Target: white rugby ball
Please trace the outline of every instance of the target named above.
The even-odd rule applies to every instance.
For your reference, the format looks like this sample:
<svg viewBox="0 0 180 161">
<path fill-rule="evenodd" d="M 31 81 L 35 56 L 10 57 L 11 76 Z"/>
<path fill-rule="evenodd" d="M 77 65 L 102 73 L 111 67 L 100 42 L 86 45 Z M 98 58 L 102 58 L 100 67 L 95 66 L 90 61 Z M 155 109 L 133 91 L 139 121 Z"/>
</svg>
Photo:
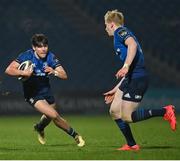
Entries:
<svg viewBox="0 0 180 161">
<path fill-rule="evenodd" d="M 33 71 L 33 63 L 29 60 L 27 60 L 23 62 L 19 65 L 18 69 L 21 70 L 25 70 L 30 69 L 28 70 Z M 20 76 L 19 78 L 18 76 L 18 80 L 22 80 L 23 81 L 27 80 L 27 77 Z"/>
</svg>

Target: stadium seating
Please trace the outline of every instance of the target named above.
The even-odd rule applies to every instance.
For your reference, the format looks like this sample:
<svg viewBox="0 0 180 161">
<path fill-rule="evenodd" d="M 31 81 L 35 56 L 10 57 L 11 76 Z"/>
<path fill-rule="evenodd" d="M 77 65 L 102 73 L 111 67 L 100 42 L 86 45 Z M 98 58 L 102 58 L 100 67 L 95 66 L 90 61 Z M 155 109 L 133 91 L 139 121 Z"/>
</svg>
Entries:
<svg viewBox="0 0 180 161">
<path fill-rule="evenodd" d="M 0 60 L 2 67 L 0 72 L 2 73 L 8 63 L 20 53 L 30 47 L 30 38 L 32 34 L 40 32 L 48 35 L 50 43 L 50 49 L 58 55 L 62 59 L 62 63 L 68 71 L 69 79 L 67 82 L 62 82 L 62 86 L 55 88 L 58 90 L 67 90 L 71 91 L 76 90 L 82 90 L 86 91 L 90 90 L 95 91 L 102 91 L 110 88 L 114 82 L 115 84 L 114 75 L 119 66 L 114 57 L 113 52 L 112 39 L 107 36 L 104 30 L 103 18 L 106 11 L 110 9 L 118 9 L 122 11 L 126 18 L 126 25 L 135 32 L 137 37 L 141 43 L 145 52 L 145 56 L 153 58 L 158 60 L 159 67 L 153 66 L 153 62 L 148 60 L 149 71 L 151 76 L 156 75 L 155 77 L 151 77 L 151 86 L 156 87 L 175 87 L 180 85 L 177 83 L 172 84 L 170 74 L 165 80 L 163 71 L 158 73 L 156 69 L 161 67 L 161 61 L 164 62 L 178 72 L 180 69 L 179 61 L 180 59 L 177 34 L 178 36 L 180 33 L 179 27 L 180 27 L 179 19 L 180 11 L 177 6 L 180 6 L 180 1 L 175 0 L 173 4 L 170 0 L 158 0 L 160 1 L 151 0 L 146 3 L 142 0 L 137 0 L 132 2 L 132 0 L 110 0 L 98 0 L 98 4 L 96 0 L 60 0 L 41 0 L 37 1 L 33 0 L 18 0 L 14 1 L 6 0 L 1 0 L 0 13 L 2 14 L 0 24 L 1 35 L 0 44 L 1 44 L 0 53 L 5 58 Z M 19 89 L 10 82 L 14 80 L 5 77 L 8 83 L 6 86 L 12 89 Z M 57 84 L 56 80 L 53 81 Z M 168 70 L 168 68 L 163 70 Z"/>
</svg>

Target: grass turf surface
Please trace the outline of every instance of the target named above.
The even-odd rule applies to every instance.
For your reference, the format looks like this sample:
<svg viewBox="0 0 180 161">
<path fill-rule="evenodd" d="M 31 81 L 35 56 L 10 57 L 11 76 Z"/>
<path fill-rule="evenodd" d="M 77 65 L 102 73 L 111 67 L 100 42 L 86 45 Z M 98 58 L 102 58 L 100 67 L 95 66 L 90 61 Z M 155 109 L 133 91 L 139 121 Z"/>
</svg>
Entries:
<svg viewBox="0 0 180 161">
<path fill-rule="evenodd" d="M 162 118 L 155 118 L 134 124 L 131 124 L 132 130 L 137 141 L 137 143 L 141 145 L 141 150 L 137 152 L 128 152 L 116 151 L 115 149 L 121 146 L 125 141 L 115 124 L 109 116 L 69 116 L 65 117 L 71 125 L 73 127 L 81 134 L 86 141 L 86 146 L 82 148 L 78 148 L 72 138 L 64 133 L 63 131 L 58 129 L 52 122 L 46 130 L 47 145 L 40 145 L 37 140 L 37 134 L 33 130 L 33 124 L 39 120 L 39 117 L 35 116 L 15 117 L 0 117 L 0 159 L 17 160 L 56 160 L 110 160 L 121 160 L 142 159 L 161 160 L 165 159 L 172 160 L 180 159 L 180 132 L 178 128 L 176 132 L 171 132 L 168 122 L 162 120 Z M 176 121 L 180 120 L 180 116 L 178 116 Z"/>
</svg>

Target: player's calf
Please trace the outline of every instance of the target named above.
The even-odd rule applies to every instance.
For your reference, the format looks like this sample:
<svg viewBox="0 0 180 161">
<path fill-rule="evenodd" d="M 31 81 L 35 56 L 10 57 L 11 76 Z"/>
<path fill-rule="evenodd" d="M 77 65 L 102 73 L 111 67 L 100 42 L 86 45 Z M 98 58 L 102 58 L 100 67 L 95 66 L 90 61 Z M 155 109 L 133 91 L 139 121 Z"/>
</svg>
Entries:
<svg viewBox="0 0 180 161">
<path fill-rule="evenodd" d="M 113 120 L 120 119 L 121 117 L 121 113 L 120 113 L 118 109 L 118 111 L 113 109 L 110 109 L 109 112 L 110 115 Z"/>
</svg>

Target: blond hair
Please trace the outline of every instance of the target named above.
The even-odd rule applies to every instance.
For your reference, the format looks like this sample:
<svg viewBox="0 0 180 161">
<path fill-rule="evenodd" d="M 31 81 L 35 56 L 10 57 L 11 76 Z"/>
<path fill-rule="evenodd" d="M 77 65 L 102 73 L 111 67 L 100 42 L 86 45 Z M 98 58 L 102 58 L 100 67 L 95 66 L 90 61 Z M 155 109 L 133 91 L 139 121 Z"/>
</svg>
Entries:
<svg viewBox="0 0 180 161">
<path fill-rule="evenodd" d="M 124 18 L 123 14 L 116 9 L 117 10 L 107 11 L 104 17 L 105 21 L 105 22 L 109 23 L 114 22 L 117 26 L 125 24 L 124 23 Z"/>
</svg>

